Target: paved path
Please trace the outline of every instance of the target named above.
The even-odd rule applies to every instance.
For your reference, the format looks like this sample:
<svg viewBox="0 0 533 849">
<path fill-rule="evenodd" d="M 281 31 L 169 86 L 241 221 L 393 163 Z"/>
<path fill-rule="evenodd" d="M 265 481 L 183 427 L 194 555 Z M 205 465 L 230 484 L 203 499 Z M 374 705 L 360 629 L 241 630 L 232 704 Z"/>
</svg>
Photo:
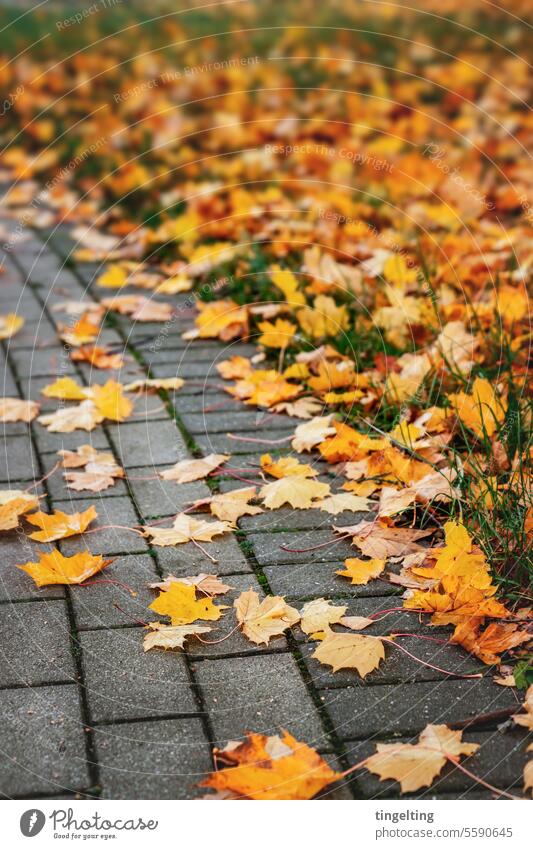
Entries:
<svg viewBox="0 0 533 849">
<path fill-rule="evenodd" d="M 356 588 L 334 574 L 344 557 L 355 554 L 345 541 L 308 553 L 287 553 L 280 545 L 302 549 L 330 539 L 332 517 L 317 511 L 280 510 L 241 519 L 239 531 L 208 546 L 219 562 L 214 568 L 193 545 L 154 549 L 134 534 L 115 529 L 59 543 L 64 554 L 85 548 L 117 558 L 104 575 L 136 588 L 135 598 L 119 585 L 38 589 L 14 564 L 29 561 L 41 546 L 13 532 L 4 535 L 0 590 L 0 709 L 1 793 L 11 797 L 191 798 L 198 794 L 193 785 L 211 768 L 210 746 L 241 738 L 246 729 L 275 734 L 282 726 L 320 751 L 340 770 L 364 758 L 378 740 L 411 739 L 430 721 L 452 723 L 516 704 L 514 692 L 487 681 L 446 677 L 396 652 L 363 683 L 351 671 L 333 674 L 310 657 L 313 647 L 298 630 L 259 649 L 237 633 L 216 646 L 190 642 L 186 653 L 142 652 L 142 622 L 154 594 L 145 586 L 170 572 L 180 576 L 211 570 L 225 576 L 234 590 L 223 601 L 253 586 L 259 593 L 283 594 L 295 606 L 318 596 L 345 601 L 351 614 L 362 615 L 397 606 L 391 585 L 378 581 Z M 15 311 L 26 317 L 26 327 L 3 347 L 4 395 L 38 399 L 41 388 L 60 375 L 70 374 L 85 383 L 104 382 L 111 376 L 122 381 L 149 373 L 153 377 L 181 376 L 188 381 L 169 407 L 144 418 L 140 400 L 136 405 L 137 416 L 122 424 L 98 426 L 92 433 L 50 434 L 39 424 L 5 424 L 5 451 L 1 453 L 0 488 L 25 488 L 55 466 L 57 450 L 87 443 L 112 452 L 127 471 L 127 479 L 93 497 L 67 490 L 58 471 L 41 486 L 46 508 L 79 509 L 96 502 L 100 525 L 128 525 L 172 515 L 189 501 L 210 495 L 204 482 L 181 485 L 145 479 L 180 459 L 216 451 L 232 452 L 228 468 L 244 468 L 273 446 L 231 441 L 226 433 L 274 439 L 291 433 L 298 422 L 284 416 L 265 417 L 228 398 L 214 365 L 231 354 L 251 352 L 246 344 L 185 343 L 180 336 L 194 318 L 187 294 L 177 299 L 176 321 L 168 328 L 113 317 L 107 321 L 101 340 L 127 352 L 132 360 L 119 375 L 71 363 L 57 338 L 57 323 L 65 318 L 52 308 L 66 299 L 99 298 L 103 290 L 91 285 L 99 266 L 75 264 L 68 258 L 72 247 L 66 232 L 58 231 L 44 243 L 38 234 L 18 243 L 5 259 L 5 272 L 0 278 L 0 313 Z M 499 788 L 520 787 L 524 756 L 524 735 L 508 723 L 498 731 L 496 724 L 470 728 L 466 738 L 482 745 L 469 768 Z M 459 674 L 479 667 L 460 649 L 408 637 L 401 644 L 420 657 Z M 398 797 L 398 785 L 362 775 L 323 793 L 324 798 Z M 490 797 L 460 772 L 450 770 L 419 798 Z M 413 616 L 400 612 L 389 615 L 384 632 L 394 629 L 417 631 Z M 217 481 L 221 492 L 244 484 L 226 475 Z M 148 410 L 160 406 L 158 397 L 147 399 Z M 348 524 L 354 515 L 337 516 L 337 524 Z M 44 411 L 58 407 L 41 396 Z"/>
</svg>

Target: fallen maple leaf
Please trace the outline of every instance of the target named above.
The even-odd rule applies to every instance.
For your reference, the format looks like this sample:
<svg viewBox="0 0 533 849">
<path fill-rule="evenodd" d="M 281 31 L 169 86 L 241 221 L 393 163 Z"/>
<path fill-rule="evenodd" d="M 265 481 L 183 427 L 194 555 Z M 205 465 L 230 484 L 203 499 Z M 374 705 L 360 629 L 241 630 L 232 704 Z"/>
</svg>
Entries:
<svg viewBox="0 0 533 849">
<path fill-rule="evenodd" d="M 365 585 L 371 580 L 379 577 L 384 570 L 386 561 L 383 559 L 371 559 L 364 561 L 357 558 L 350 558 L 345 560 L 345 570 L 337 570 L 336 574 L 349 578 L 354 585 Z"/>
<path fill-rule="evenodd" d="M 215 595 L 224 594 L 229 591 L 232 587 L 223 583 L 218 576 L 212 574 L 200 573 L 199 575 L 180 578 L 170 574 L 167 577 L 163 582 L 155 583 L 148 585 L 152 588 L 157 589 L 168 589 L 173 582 L 178 582 L 196 587 L 199 591 L 208 595 Z"/>
<path fill-rule="evenodd" d="M 505 418 L 506 405 L 504 401 L 498 397 L 490 381 L 477 377 L 473 384 L 472 393 L 468 394 L 463 392 L 449 396 L 449 400 L 456 410 L 458 417 L 477 435 L 481 437 L 485 434 L 490 438 L 496 431 Z"/>
<path fill-rule="evenodd" d="M 480 632 L 480 620 L 467 619 L 457 625 L 449 641 L 460 645 L 488 665 L 493 665 L 499 663 L 501 659 L 500 655 L 512 648 L 531 640 L 531 634 L 512 623 L 502 623 L 494 622 L 489 624 L 484 630 Z"/>
<path fill-rule="evenodd" d="M 408 528 L 398 528 L 385 525 L 379 520 L 375 522 L 369 522 L 364 520 L 357 525 L 341 527 L 334 526 L 334 530 L 338 533 L 352 536 L 352 542 L 367 556 L 371 558 L 384 559 L 395 556 L 403 556 L 423 549 L 417 544 L 417 540 L 430 535 L 434 530 L 416 530 Z"/>
<path fill-rule="evenodd" d="M 123 387 L 118 383 L 112 380 L 108 380 L 103 386 L 94 385 L 90 391 L 90 396 L 101 416 L 112 421 L 121 422 L 131 414 L 133 407 L 132 402 L 123 395 Z"/>
<path fill-rule="evenodd" d="M 180 461 L 170 468 L 160 473 L 161 477 L 166 480 L 173 480 L 179 483 L 184 483 L 202 479 L 228 460 L 231 455 L 221 454 L 210 454 L 204 458 Z"/>
<path fill-rule="evenodd" d="M 267 644 L 272 637 L 281 635 L 286 629 L 300 621 L 300 613 L 294 608 L 289 606 L 281 596 L 268 596 L 260 602 L 258 594 L 251 589 L 242 593 L 234 602 L 237 619 L 245 635 L 253 642 Z"/>
<path fill-rule="evenodd" d="M 58 409 L 53 413 L 39 416 L 38 422 L 43 425 L 51 432 L 69 433 L 78 429 L 90 431 L 103 421 L 104 417 L 91 400 L 85 400 L 81 404 L 71 407 Z"/>
<path fill-rule="evenodd" d="M 393 779 L 400 783 L 402 793 L 413 792 L 422 787 L 429 786 L 440 773 L 447 760 L 458 760 L 461 755 L 470 756 L 479 748 L 479 744 L 470 744 L 462 741 L 462 731 L 451 731 L 446 725 L 427 725 L 420 735 L 418 743 L 414 744 L 405 743 L 377 744 L 377 752 L 366 760 L 365 767 L 379 776 L 380 780 Z"/>
<path fill-rule="evenodd" d="M 332 415 L 327 416 L 314 418 L 309 421 L 297 426 L 291 444 L 292 448 L 297 452 L 309 451 L 322 442 L 329 436 L 336 434 L 335 428 L 331 426 Z"/>
<path fill-rule="evenodd" d="M 21 329 L 25 322 L 24 318 L 20 317 L 13 313 L 10 313 L 5 315 L 0 315 L 0 340 L 4 340 L 9 338 L 17 333 Z"/>
<path fill-rule="evenodd" d="M 230 764 L 229 768 L 219 769 L 209 775 L 200 785 L 231 794 L 232 798 L 245 798 L 255 800 L 300 800 L 311 799 L 325 787 L 341 778 L 341 774 L 334 772 L 318 754 L 304 743 L 299 742 L 285 730 L 282 737 L 268 737 L 250 732 L 246 741 L 237 745 L 231 745 L 225 750 L 215 750 L 215 757 L 225 765 Z"/>
<path fill-rule="evenodd" d="M 215 621 L 222 615 L 221 611 L 227 606 L 215 606 L 211 598 L 205 598 L 197 599 L 195 586 L 173 581 L 168 588 L 162 591 L 157 599 L 149 605 L 149 608 L 159 614 L 169 616 L 173 626 L 187 625 L 199 619 Z"/>
<path fill-rule="evenodd" d="M 368 512 L 372 506 L 372 502 L 366 498 L 346 492 L 342 493 L 335 493 L 326 498 L 316 505 L 320 510 L 334 515 L 346 511 L 357 512 L 361 511 Z"/>
<path fill-rule="evenodd" d="M 226 493 L 218 494 L 212 497 L 209 504 L 211 513 L 221 520 L 229 522 L 233 526 L 235 526 L 237 519 L 244 515 L 256 515 L 263 512 L 262 507 L 251 505 L 248 503 L 251 498 L 255 497 L 256 492 L 256 488 L 252 486 L 230 491 Z"/>
<path fill-rule="evenodd" d="M 124 470 L 118 466 L 110 453 L 96 451 L 91 445 L 81 445 L 76 451 L 62 450 L 58 452 L 62 458 L 61 465 L 66 469 L 85 467 L 83 472 L 66 471 L 64 475 L 68 487 L 77 491 L 100 491 L 107 488 L 115 483 L 115 478 L 124 477 Z"/>
<path fill-rule="evenodd" d="M 285 413 L 290 416 L 305 419 L 310 419 L 318 414 L 323 408 L 322 403 L 317 399 L 313 397 L 302 397 L 292 401 L 284 401 L 271 407 L 272 411 L 278 413 Z"/>
<path fill-rule="evenodd" d="M 302 609 L 300 626 L 304 633 L 309 634 L 328 630 L 330 625 L 337 623 L 342 619 L 347 609 L 347 606 L 333 606 L 330 601 L 323 598 L 318 598 L 306 603 Z"/>
<path fill-rule="evenodd" d="M 17 567 L 31 576 L 38 587 L 55 584 L 80 584 L 88 578 L 100 571 L 112 561 L 106 560 L 100 555 L 93 555 L 88 551 L 82 552 L 69 557 L 62 555 L 56 548 L 50 552 L 39 554 L 39 562 L 28 562 L 22 565 L 17 563 Z"/>
<path fill-rule="evenodd" d="M 70 357 L 73 362 L 86 362 L 98 369 L 110 369 L 119 370 L 124 364 L 124 359 L 122 355 L 118 353 L 110 353 L 107 348 L 94 345 L 86 345 L 78 348 L 72 351 Z"/>
<path fill-rule="evenodd" d="M 324 640 L 318 645 L 312 656 L 324 664 L 332 666 L 334 672 L 344 668 L 355 668 L 362 678 L 379 666 L 380 661 L 386 658 L 383 643 L 379 638 L 366 636 L 328 632 Z"/>
<path fill-rule="evenodd" d="M 270 509 L 275 509 L 287 503 L 296 509 L 305 509 L 316 506 L 315 499 L 322 499 L 330 493 L 330 485 L 296 475 L 289 476 L 269 483 L 260 488 L 259 495 L 263 500 L 266 507 Z"/>
<path fill-rule="evenodd" d="M 184 384 L 185 382 L 182 378 L 177 377 L 173 378 L 160 378 L 136 380 L 124 386 L 124 391 L 129 392 L 138 392 L 142 391 L 149 392 L 155 392 L 158 390 L 171 390 L 178 391 Z"/>
<path fill-rule="evenodd" d="M 45 397 L 63 400 L 75 400 L 79 401 L 86 400 L 89 396 L 90 390 L 81 386 L 74 380 L 68 376 L 60 378 L 51 384 L 44 387 L 41 392 Z"/>
<path fill-rule="evenodd" d="M 27 422 L 31 422 L 39 412 L 39 404 L 29 400 L 23 400 L 16 398 L 5 397 L 0 399 L 0 422 L 16 422 L 20 421 Z"/>
<path fill-rule="evenodd" d="M 176 626 L 157 623 L 149 623 L 149 627 L 153 630 L 144 636 L 143 647 L 145 652 L 153 648 L 161 648 L 165 649 L 184 648 L 185 639 L 190 636 L 209 632 L 212 630 L 209 626 L 205 626 L 196 624 L 189 624 Z"/>
<path fill-rule="evenodd" d="M 301 463 L 294 457 L 290 456 L 282 457 L 274 461 L 269 453 L 261 456 L 260 462 L 262 470 L 270 475 L 279 479 L 289 476 L 315 477 L 317 473 L 309 464 Z"/>
<path fill-rule="evenodd" d="M 152 540 L 153 544 L 157 546 L 168 546 L 196 541 L 200 542 L 211 541 L 213 537 L 227 533 L 231 528 L 229 523 L 220 521 L 210 522 L 203 520 L 197 520 L 184 513 L 179 513 L 176 517 L 171 528 L 146 527 L 144 535 Z"/>
<path fill-rule="evenodd" d="M 69 515 L 60 510 L 56 510 L 53 514 L 47 514 L 40 511 L 26 517 L 26 520 L 42 530 L 29 534 L 30 538 L 34 539 L 40 542 L 48 542 L 68 537 L 82 533 L 97 516 L 96 509 L 91 505 L 87 510 Z"/>
<path fill-rule="evenodd" d="M 339 620 L 339 624 L 352 630 L 362 630 L 374 624 L 375 624 L 375 620 L 366 617 L 352 616 L 347 616 Z"/>
<path fill-rule="evenodd" d="M 38 506 L 39 502 L 37 496 L 21 490 L 2 490 L 0 493 L 0 531 L 10 530 L 18 526 L 20 517 Z"/>
<path fill-rule="evenodd" d="M 265 321 L 259 323 L 258 327 L 261 332 L 258 342 L 266 347 L 281 349 L 286 348 L 293 338 L 297 328 L 293 323 L 284 319 L 278 318 L 275 322 Z"/>
</svg>

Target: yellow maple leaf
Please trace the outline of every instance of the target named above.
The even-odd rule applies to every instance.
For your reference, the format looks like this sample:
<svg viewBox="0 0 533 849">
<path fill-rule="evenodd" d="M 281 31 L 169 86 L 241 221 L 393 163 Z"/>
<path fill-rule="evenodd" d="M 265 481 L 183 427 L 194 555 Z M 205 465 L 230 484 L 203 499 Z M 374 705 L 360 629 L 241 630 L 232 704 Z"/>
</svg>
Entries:
<svg viewBox="0 0 533 849">
<path fill-rule="evenodd" d="M 17 567 L 31 576 L 38 587 L 55 584 L 80 584 L 88 578 L 100 571 L 112 561 L 106 560 L 100 555 L 93 555 L 88 551 L 82 552 L 69 557 L 62 555 L 56 548 L 50 552 L 39 554 L 39 562 L 29 562 L 22 565 L 18 564 Z"/>
<path fill-rule="evenodd" d="M 68 537 L 82 533 L 97 516 L 96 509 L 91 505 L 86 511 L 69 514 L 57 509 L 53 514 L 47 514 L 40 511 L 26 517 L 27 521 L 42 529 L 29 535 L 31 538 L 41 542 L 48 542 Z"/>
<path fill-rule="evenodd" d="M 268 596 L 260 601 L 257 593 L 251 589 L 242 593 L 234 602 L 237 619 L 245 636 L 256 644 L 267 644 L 272 637 L 281 635 L 286 629 L 297 623 L 300 619 L 300 613 L 294 608 L 289 606 L 281 596 Z"/>
<path fill-rule="evenodd" d="M 266 347 L 283 349 L 287 347 L 293 338 L 297 329 L 295 325 L 289 321 L 278 318 L 274 323 L 267 321 L 260 322 L 258 327 L 261 332 L 258 342 Z"/>
<path fill-rule="evenodd" d="M 449 400 L 456 410 L 457 414 L 461 421 L 477 435 L 482 437 L 486 434 L 490 438 L 499 428 L 505 417 L 506 407 L 504 400 L 498 397 L 490 381 L 477 377 L 473 384 L 471 395 L 464 392 L 450 395 Z"/>
<path fill-rule="evenodd" d="M 274 461 L 270 454 L 263 454 L 260 460 L 262 470 L 272 476 L 277 478 L 281 478 L 294 475 L 304 477 L 315 477 L 317 473 L 310 464 L 300 463 L 295 457 L 289 456 L 282 457 Z"/>
<path fill-rule="evenodd" d="M 305 297 L 298 287 L 298 282 L 293 272 L 287 269 L 283 270 L 277 266 L 273 266 L 269 272 L 273 282 L 282 292 L 287 302 L 292 306 L 306 306 L 306 301 Z"/>
<path fill-rule="evenodd" d="M 266 484 L 260 489 L 259 494 L 267 508 L 275 509 L 286 503 L 296 509 L 305 509 L 316 506 L 315 500 L 325 498 L 330 492 L 329 485 L 294 474 Z"/>
<path fill-rule="evenodd" d="M 13 313 L 10 313 L 5 315 L 0 315 L 0 340 L 7 339 L 16 334 L 21 329 L 25 322 L 25 319 Z"/>
<path fill-rule="evenodd" d="M 171 528 L 146 527 L 144 535 L 152 539 L 153 544 L 159 546 L 167 546 L 187 543 L 193 541 L 201 542 L 211 541 L 213 537 L 227 533 L 231 528 L 229 523 L 220 521 L 210 522 L 203 520 L 198 520 L 184 513 L 180 513 L 176 517 Z"/>
<path fill-rule="evenodd" d="M 412 744 L 407 743 L 377 744 L 377 752 L 366 760 L 365 767 L 379 776 L 380 780 L 393 779 L 400 783 L 402 793 L 413 792 L 422 787 L 429 786 L 440 773 L 447 760 L 457 761 L 461 755 L 470 756 L 479 748 L 478 744 L 463 743 L 461 731 L 453 731 L 444 725 L 427 725 L 420 735 L 418 743 Z"/>
<path fill-rule="evenodd" d="M 297 312 L 296 316 L 302 330 L 313 339 L 318 339 L 330 336 L 337 336 L 348 329 L 350 323 L 348 311 L 345 305 L 337 305 L 333 298 L 325 295 L 319 295 L 314 299 L 313 306 L 307 306 Z"/>
<path fill-rule="evenodd" d="M 174 580 L 167 589 L 162 591 L 157 599 L 149 605 L 150 609 L 157 613 L 170 617 L 172 626 L 186 625 L 199 619 L 213 621 L 218 620 L 222 614 L 221 612 L 227 606 L 215 606 L 211 598 L 204 597 L 196 599 L 196 588 L 192 585 L 188 585 Z"/>
<path fill-rule="evenodd" d="M 0 492 L 0 531 L 10 530 L 18 526 L 20 517 L 28 512 L 38 506 L 39 502 L 36 496 L 27 492 L 18 490 L 4 490 Z"/>
<path fill-rule="evenodd" d="M 344 668 L 356 669 L 362 678 L 378 667 L 380 662 L 386 657 L 383 644 L 379 638 L 352 634 L 345 634 L 329 632 L 314 652 L 312 656 L 324 664 L 331 666 L 334 672 Z"/>
<path fill-rule="evenodd" d="M 86 400 L 90 395 L 90 390 L 80 386 L 76 381 L 69 377 L 63 377 L 44 387 L 40 392 L 47 397 L 62 400 Z"/>
<path fill-rule="evenodd" d="M 118 264 L 110 265 L 103 274 L 98 277 L 97 284 L 101 287 L 114 289 L 117 288 L 119 289 L 126 285 L 128 276 L 126 268 Z"/>
<path fill-rule="evenodd" d="M 312 634 L 315 632 L 327 631 L 330 625 L 335 624 L 341 621 L 347 609 L 346 606 L 333 606 L 330 601 L 323 598 L 318 598 L 306 603 L 302 609 L 301 614 L 301 627 L 305 634 Z"/>
<path fill-rule="evenodd" d="M 364 561 L 358 558 L 349 558 L 345 560 L 345 570 L 337 570 L 336 574 L 349 578 L 354 585 L 365 585 L 372 579 L 378 578 L 384 570 L 386 561 L 382 559 L 375 558 Z"/>
<path fill-rule="evenodd" d="M 94 404 L 99 412 L 103 417 L 113 421 L 122 421 L 130 415 L 133 409 L 133 404 L 123 393 L 123 387 L 118 383 L 110 379 L 102 386 L 95 385 L 91 387 L 90 396 Z"/>
</svg>

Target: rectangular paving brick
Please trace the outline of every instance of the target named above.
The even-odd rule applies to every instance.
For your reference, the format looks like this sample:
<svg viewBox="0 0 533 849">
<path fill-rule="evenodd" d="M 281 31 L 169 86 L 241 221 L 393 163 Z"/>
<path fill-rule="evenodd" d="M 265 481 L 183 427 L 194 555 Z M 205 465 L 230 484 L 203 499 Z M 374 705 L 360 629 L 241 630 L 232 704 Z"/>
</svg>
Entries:
<svg viewBox="0 0 533 849">
<path fill-rule="evenodd" d="M 0 691 L 0 711 L 2 718 L 0 725 L 0 792 L 8 797 L 27 797 L 67 791 L 75 792 L 91 786 L 86 758 L 84 729 L 77 687 L 73 686 L 47 686 L 43 687 Z"/>
<path fill-rule="evenodd" d="M 329 561 L 323 562 L 309 561 L 293 563 L 281 563 L 271 566 L 265 565 L 261 566 L 263 572 L 273 593 L 278 595 L 282 595 L 292 600 L 307 600 L 318 597 L 345 599 L 367 598 L 400 595 L 398 588 L 378 579 L 372 581 L 365 585 L 353 585 L 346 579 L 336 574 L 337 570 L 343 569 L 343 558 L 336 561 Z M 384 606 L 395 606 L 391 598 L 390 604 Z M 363 608 L 359 615 L 366 615 Z"/>
<path fill-rule="evenodd" d="M 101 573 L 88 581 L 87 585 L 79 587 L 74 586 L 70 589 L 76 626 L 80 629 L 109 628 L 133 624 L 156 617 L 146 608 L 156 597 L 156 593 L 147 586 L 160 580 L 153 559 L 148 555 L 127 555 L 118 557 Z"/>
<path fill-rule="evenodd" d="M 183 439 L 176 425 L 172 421 L 148 422 L 137 423 L 125 422 L 119 425 L 112 425 L 107 428 L 120 462 L 124 466 L 154 465 L 173 464 L 179 460 L 188 459 L 190 455 Z"/>
<path fill-rule="evenodd" d="M 200 718 L 180 718 L 146 722 L 122 723 L 118 725 L 100 726 L 95 731 L 95 741 L 102 787 L 101 799 L 188 799 L 204 795 L 206 791 L 196 786 L 213 768 L 210 752 Z"/>
<path fill-rule="evenodd" d="M 162 479 L 160 475 L 163 470 L 170 468 L 169 464 L 159 467 L 144 466 L 131 468 L 128 474 L 128 481 L 137 508 L 144 518 L 163 516 L 171 516 L 188 508 L 193 501 L 211 497 L 211 492 L 203 480 L 182 484 Z"/>
<path fill-rule="evenodd" d="M 14 604 L 4 603 L 0 607 L 0 687 L 7 687 L 76 681 L 76 676 L 69 636 L 70 629 L 65 602 L 61 600 L 43 600 L 31 602 L 22 602 Z"/>
<path fill-rule="evenodd" d="M 144 651 L 142 646 L 144 629 L 135 627 L 110 630 L 81 632 L 79 636 L 85 680 L 85 690 L 91 718 L 95 722 L 142 718 L 154 718 L 171 715 L 196 713 L 198 709 L 189 679 L 183 654 L 178 651 Z"/>
<path fill-rule="evenodd" d="M 294 736 L 304 738 L 308 744 L 316 747 L 328 742 L 323 730 L 317 709 L 304 686 L 294 659 L 288 654 L 264 654 L 251 657 L 239 657 L 195 662 L 194 667 L 204 695 L 205 703 L 215 735 L 217 745 L 225 745 L 228 740 L 241 740 L 245 731 L 253 731 L 268 734 L 277 734 L 282 727 L 288 729 Z"/>
<path fill-rule="evenodd" d="M 9 482 L 10 485 L 2 488 L 17 488 L 13 483 L 17 481 L 31 481 L 40 477 L 38 462 L 31 443 L 30 436 L 12 436 L 5 440 L 0 453 L 0 481 Z"/>
<path fill-rule="evenodd" d="M 180 544 L 175 546 L 153 546 L 152 550 L 164 572 L 170 571 L 177 575 L 188 574 L 195 574 L 199 572 L 215 572 L 222 575 L 230 574 L 234 572 L 246 572 L 252 570 L 237 541 L 234 536 L 228 534 L 220 537 L 215 537 L 212 541 L 201 544 L 217 562 L 213 563 L 193 543 Z"/>
<path fill-rule="evenodd" d="M 516 696 L 503 687 L 496 687 L 490 679 L 458 680 L 445 680 L 413 684 L 352 686 L 346 689 L 323 690 L 323 701 L 340 737 L 344 739 L 362 739 L 377 736 L 383 737 L 419 732 L 429 723 L 438 724 L 455 722 L 516 705 Z"/>
</svg>

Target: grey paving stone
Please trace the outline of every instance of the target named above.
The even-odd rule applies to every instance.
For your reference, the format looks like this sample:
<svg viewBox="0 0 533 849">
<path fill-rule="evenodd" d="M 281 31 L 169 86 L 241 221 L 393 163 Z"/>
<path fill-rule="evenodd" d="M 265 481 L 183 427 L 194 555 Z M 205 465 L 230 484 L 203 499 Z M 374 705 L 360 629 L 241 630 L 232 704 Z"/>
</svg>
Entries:
<svg viewBox="0 0 533 849">
<path fill-rule="evenodd" d="M 233 356 L 252 357 L 258 350 L 252 345 L 233 343 L 225 346 L 216 341 L 202 340 L 188 343 L 182 339 L 183 345 L 176 345 L 177 349 L 173 347 L 177 340 L 173 336 L 168 339 L 168 343 L 159 349 L 146 349 L 145 359 L 149 364 L 164 363 L 205 362 L 216 364 Z M 217 378 L 221 376 L 217 373 Z"/>
<path fill-rule="evenodd" d="M 2 660 L 0 667 L 0 687 L 6 687 L 75 681 L 75 669 L 69 639 L 70 630 L 65 603 L 61 600 L 43 600 L 32 602 L 8 603 L 0 605 L 0 656 Z"/>
<path fill-rule="evenodd" d="M 234 536 L 230 535 L 224 535 L 202 545 L 217 562 L 213 564 L 193 543 L 182 544 L 167 547 L 153 546 L 153 550 L 162 569 L 172 571 L 177 575 L 182 574 L 184 569 L 188 575 L 198 572 L 216 572 L 223 575 L 235 572 L 241 572 L 252 571 Z M 191 569 L 197 570 L 191 573 Z"/>
<path fill-rule="evenodd" d="M 238 433 L 249 432 L 251 436 L 258 436 L 257 432 L 261 433 L 272 428 L 295 428 L 298 423 L 297 419 L 292 421 L 288 416 L 270 414 L 267 418 L 264 411 L 259 410 L 239 411 L 231 411 L 221 410 L 204 413 L 183 413 L 181 417 L 184 425 L 191 434 Z"/>
<path fill-rule="evenodd" d="M 18 481 L 31 481 L 40 477 L 39 468 L 29 436 L 13 436 L 5 440 L 0 451 L 0 480 L 11 483 L 9 487 L 2 488 L 18 488 L 12 483 Z"/>
<path fill-rule="evenodd" d="M 170 467 L 166 465 L 161 467 L 140 467 L 131 468 L 128 479 L 134 500 L 140 513 L 144 518 L 163 516 L 171 516 L 188 508 L 193 501 L 211 497 L 211 492 L 203 480 L 178 485 L 175 481 L 168 481 L 160 478 L 160 472 Z M 136 479 L 143 477 L 152 479 L 142 480 Z M 158 479 L 153 479 L 156 474 Z"/>
<path fill-rule="evenodd" d="M 61 790 L 78 791 L 91 785 L 86 761 L 85 734 L 80 709 L 78 692 L 76 686 L 47 686 L 43 687 L 0 691 L 0 712 L 2 716 L 0 727 L 0 792 L 8 797 L 25 797 L 57 792 Z"/>
<path fill-rule="evenodd" d="M 364 519 L 369 519 L 370 514 L 366 512 L 353 512 L 345 511 L 334 516 L 326 512 L 315 509 L 298 510 L 287 507 L 274 510 L 266 510 L 262 513 L 252 516 L 243 516 L 238 521 L 240 528 L 247 531 L 312 530 L 310 531 L 325 530 L 330 532 L 333 525 L 346 525 L 355 524 Z"/>
<path fill-rule="evenodd" d="M 340 566 L 347 557 L 357 556 L 357 549 L 350 545 L 348 541 L 341 539 L 330 529 L 315 531 L 311 530 L 303 531 L 267 533 L 247 533 L 246 538 L 252 546 L 259 565 L 269 565 L 299 563 L 305 563 L 310 565 L 335 560 Z M 308 549 L 329 542 L 333 544 L 308 551 L 301 551 L 301 549 Z"/>
<path fill-rule="evenodd" d="M 78 430 L 68 433 L 51 432 L 43 425 L 38 422 L 36 422 L 33 428 L 33 433 L 38 450 L 43 454 L 57 453 L 60 450 L 75 450 L 82 445 L 88 444 L 99 450 L 110 450 L 110 446 L 105 433 L 100 426 L 92 431 Z"/>
<path fill-rule="evenodd" d="M 10 356 L 19 377 L 50 377 L 50 381 L 56 379 L 58 373 L 72 375 L 77 374 L 74 365 L 69 359 L 64 347 L 57 345 L 57 338 L 55 347 L 42 348 L 32 353 L 31 351 L 14 349 L 10 351 Z"/>
<path fill-rule="evenodd" d="M 92 721 L 98 722 L 196 713 L 198 709 L 189 680 L 183 655 L 175 652 L 144 652 L 142 645 L 144 629 L 135 627 L 101 631 L 86 631 L 79 634 L 87 700 Z"/>
<path fill-rule="evenodd" d="M 259 452 L 266 453 L 271 451 L 272 446 L 269 440 L 277 440 L 292 435 L 295 428 L 285 428 L 282 430 L 268 430 L 268 434 L 265 432 L 265 441 L 260 444 L 243 441 L 234 440 L 225 434 L 215 433 L 210 433 L 207 435 L 204 433 L 195 434 L 195 441 L 202 451 L 206 453 L 216 452 L 221 453 L 228 453 L 234 455 L 248 454 L 252 446 L 255 453 Z M 244 440 L 245 438 L 252 435 L 247 431 L 240 433 L 235 431 L 235 435 L 242 436 Z M 256 433 L 254 438 L 260 438 L 261 434 Z"/>
<path fill-rule="evenodd" d="M 38 358 L 43 350 L 57 347 L 57 336 L 55 326 L 43 315 L 39 320 L 32 322 L 26 321 L 22 328 L 9 340 L 9 347 L 10 351 L 25 350 L 29 359 Z"/>
<path fill-rule="evenodd" d="M 221 391 L 214 391 L 204 398 L 201 394 L 189 394 L 182 392 L 186 387 L 185 385 L 179 393 L 179 399 L 176 397 L 176 406 L 179 412 L 183 416 L 189 413 L 200 414 L 220 411 L 229 412 L 237 412 L 242 409 L 242 402 Z"/>
<path fill-rule="evenodd" d="M 149 589 L 148 585 L 160 580 L 153 559 L 148 555 L 129 555 L 118 557 L 98 575 L 86 585 L 81 587 L 73 586 L 70 590 L 76 626 L 80 629 L 110 628 L 133 624 L 151 619 L 153 614 L 146 609 L 156 596 L 155 592 Z M 113 584 L 104 582 L 118 582 Z"/>
<path fill-rule="evenodd" d="M 118 725 L 98 727 L 95 732 L 96 751 L 100 762 L 101 799 L 188 799 L 205 794 L 205 789 L 195 787 L 213 768 L 209 746 L 204 735 L 201 720 L 194 718 L 162 720 L 151 722 L 122 723 Z"/>
<path fill-rule="evenodd" d="M 342 559 L 338 561 L 294 563 L 288 564 L 277 564 L 273 566 L 262 565 L 262 570 L 273 593 L 278 595 L 282 595 L 294 601 L 299 600 L 307 600 L 318 597 L 348 599 L 393 596 L 398 594 L 398 589 L 392 585 L 379 580 L 371 581 L 368 585 L 355 586 L 336 574 L 336 570 L 342 568 Z M 391 598 L 390 605 L 395 604 Z"/>
<path fill-rule="evenodd" d="M 81 551 L 89 550 L 93 553 L 109 555 L 132 552 L 141 552 L 148 549 L 146 541 L 142 536 L 127 529 L 138 524 L 138 519 L 130 500 L 126 497 L 106 498 L 99 499 L 97 492 L 90 498 L 60 501 L 54 502 L 54 508 L 69 513 L 87 510 L 90 506 L 94 506 L 98 515 L 96 520 L 89 527 L 86 533 L 59 541 L 59 546 L 63 554 L 70 556 Z M 119 525 L 124 527 L 110 529 L 109 525 Z"/>
<path fill-rule="evenodd" d="M 429 723 L 436 724 L 456 722 L 470 717 L 517 705 L 516 696 L 506 688 L 496 687 L 490 679 L 445 680 L 412 684 L 355 686 L 344 689 L 323 690 L 323 701 L 341 739 L 362 739 L 374 736 L 399 736 L 420 731 Z"/>
<path fill-rule="evenodd" d="M 137 423 L 125 422 L 119 425 L 110 425 L 108 431 L 122 465 L 127 466 L 174 464 L 179 460 L 188 459 L 190 456 L 182 436 L 174 423 L 170 421 L 158 422 L 143 422 Z"/>
<path fill-rule="evenodd" d="M 229 740 L 241 740 L 245 731 L 253 731 L 268 734 L 277 734 L 283 727 L 315 747 L 328 743 L 316 708 L 304 686 L 294 659 L 288 654 L 262 655 L 199 661 L 194 664 L 216 739 L 216 745 L 224 745 Z"/>
</svg>

